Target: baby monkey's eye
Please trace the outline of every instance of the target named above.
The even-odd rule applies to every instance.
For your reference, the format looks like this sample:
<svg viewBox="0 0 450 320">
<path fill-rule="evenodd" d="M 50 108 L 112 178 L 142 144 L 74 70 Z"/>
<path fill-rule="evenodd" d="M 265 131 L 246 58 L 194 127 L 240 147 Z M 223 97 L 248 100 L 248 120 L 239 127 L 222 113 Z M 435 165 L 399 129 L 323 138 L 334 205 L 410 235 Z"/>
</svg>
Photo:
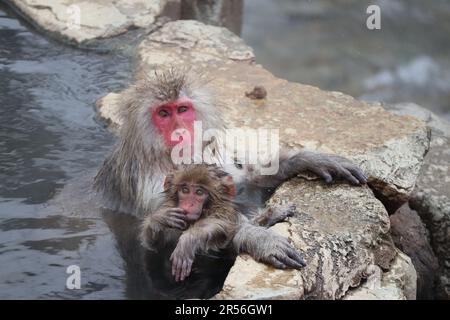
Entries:
<svg viewBox="0 0 450 320">
<path fill-rule="evenodd" d="M 201 196 L 205 194 L 205 191 L 202 189 L 197 189 L 196 192 L 197 195 Z"/>
<path fill-rule="evenodd" d="M 181 189 L 182 193 L 187 194 L 189 193 L 189 188 L 185 186 L 184 185 Z"/>
</svg>

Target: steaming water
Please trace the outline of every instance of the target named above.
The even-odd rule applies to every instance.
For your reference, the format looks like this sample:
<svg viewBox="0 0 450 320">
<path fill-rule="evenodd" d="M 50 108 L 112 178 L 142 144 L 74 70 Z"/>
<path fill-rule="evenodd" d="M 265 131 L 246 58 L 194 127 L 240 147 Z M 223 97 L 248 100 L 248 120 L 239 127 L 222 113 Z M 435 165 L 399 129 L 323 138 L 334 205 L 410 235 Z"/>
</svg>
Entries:
<svg viewBox="0 0 450 320">
<path fill-rule="evenodd" d="M 99 165 L 113 142 L 112 136 L 95 120 L 94 101 L 107 93 L 124 87 L 130 76 L 129 58 L 116 55 L 100 55 L 73 49 L 50 41 L 32 31 L 14 15 L 0 6 L 0 298 L 124 298 L 123 281 L 125 277 L 122 260 L 116 251 L 113 236 L 101 219 L 75 219 L 59 216 L 49 216 L 43 206 L 67 181 L 88 169 Z M 66 268 L 73 263 L 81 267 L 82 290 L 66 290 Z"/>
</svg>

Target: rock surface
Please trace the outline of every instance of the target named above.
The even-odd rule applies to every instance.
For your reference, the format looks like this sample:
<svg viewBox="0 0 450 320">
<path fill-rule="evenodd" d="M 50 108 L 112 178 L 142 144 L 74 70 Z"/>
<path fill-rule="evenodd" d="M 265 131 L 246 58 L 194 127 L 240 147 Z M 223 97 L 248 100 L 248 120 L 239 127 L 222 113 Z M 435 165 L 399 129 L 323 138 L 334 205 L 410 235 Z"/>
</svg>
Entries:
<svg viewBox="0 0 450 320">
<path fill-rule="evenodd" d="M 417 212 L 410 209 L 407 202 L 394 214 L 390 216 L 391 226 L 391 235 L 396 246 L 410 257 L 417 272 L 417 299 L 434 299 L 435 293 L 435 285 L 436 275 L 438 268 L 438 261 L 430 245 L 428 230 L 424 226 Z"/>
<path fill-rule="evenodd" d="M 381 265 L 388 269 L 396 256 L 394 245 L 382 239 L 389 239 L 389 218 L 382 203 L 374 197 L 369 187 L 354 187 L 344 184 L 326 186 L 318 181 L 308 181 L 297 177 L 283 184 L 268 202 L 268 206 L 280 206 L 286 201 L 297 205 L 297 214 L 287 222 L 274 226 L 275 231 L 291 239 L 295 246 L 303 251 L 307 265 L 303 270 L 280 271 L 258 263 L 247 256 L 240 256 L 228 275 L 224 288 L 217 298 L 234 299 L 251 299 L 280 298 L 296 299 L 303 298 L 326 299 L 337 299 L 343 297 L 349 288 L 357 286 L 366 275 L 369 267 Z M 383 247 L 383 254 L 378 250 Z"/>
<path fill-rule="evenodd" d="M 423 122 L 411 117 L 397 116 L 385 111 L 380 105 L 369 105 L 337 92 L 325 92 L 313 87 L 293 83 L 277 78 L 255 63 L 252 50 L 239 38 L 226 29 L 204 25 L 194 21 L 179 21 L 168 23 L 144 40 L 138 48 L 137 70 L 149 71 L 170 66 L 188 67 L 210 79 L 208 86 L 222 108 L 224 117 L 229 127 L 279 128 L 280 140 L 285 146 L 292 148 L 304 147 L 344 155 L 354 159 L 370 176 L 370 184 L 380 198 L 394 208 L 405 202 L 413 189 L 429 140 L 427 129 Z M 376 265 L 384 271 L 390 270 L 398 255 L 389 235 L 389 218 L 385 208 L 368 187 L 354 187 L 344 184 L 325 186 L 320 182 L 297 178 L 282 185 L 268 204 L 274 206 L 284 201 L 291 201 L 297 204 L 300 213 L 289 222 L 274 226 L 275 230 L 289 237 L 305 254 L 308 266 L 300 271 L 276 270 L 256 262 L 247 256 L 240 256 L 227 279 L 225 288 L 216 298 L 322 298 L 331 299 L 342 298 L 350 288 L 357 286 Z M 117 128 L 121 122 L 119 110 L 120 93 L 109 95 L 97 103 L 100 115 Z M 257 85 L 266 88 L 267 96 L 263 99 L 250 99 L 244 95 Z M 410 284 L 407 289 L 401 282 L 395 285 L 403 293 L 402 297 L 414 298 L 415 284 Z"/>
<path fill-rule="evenodd" d="M 54 34 L 71 42 L 77 43 L 81 43 L 88 40 L 106 38 L 118 35 L 137 28 L 147 28 L 153 25 L 158 17 L 162 14 L 168 4 L 178 0 L 116 0 L 112 1 L 108 0 L 8 0 L 7 2 L 22 13 L 26 18 L 41 29 Z"/>
<path fill-rule="evenodd" d="M 424 164 L 420 172 L 416 187 L 410 200 L 410 206 L 418 212 L 430 232 L 431 244 L 439 260 L 439 268 L 436 293 L 437 298 L 446 299 L 450 299 L 450 164 L 450 123 L 440 119 L 431 112 L 419 106 L 410 103 L 392 106 L 388 106 L 388 108 L 398 114 L 404 114 L 411 115 L 426 121 L 432 132 L 431 139 L 430 150 L 425 158 Z"/>
<path fill-rule="evenodd" d="M 384 273 L 382 271 L 378 266 L 372 266 L 369 270 L 370 274 L 364 284 L 353 290 L 350 290 L 343 299 L 346 300 L 408 300 L 415 299 L 416 293 L 416 280 L 417 282 L 416 272 L 410 258 L 399 251 L 393 263 L 390 270 Z"/>
</svg>

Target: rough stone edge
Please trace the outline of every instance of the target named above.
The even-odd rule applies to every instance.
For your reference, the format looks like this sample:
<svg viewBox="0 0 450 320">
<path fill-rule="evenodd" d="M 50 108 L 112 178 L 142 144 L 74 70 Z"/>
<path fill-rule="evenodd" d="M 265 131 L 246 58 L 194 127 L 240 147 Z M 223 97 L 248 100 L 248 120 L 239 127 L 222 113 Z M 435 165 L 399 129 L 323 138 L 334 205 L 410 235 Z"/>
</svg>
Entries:
<svg viewBox="0 0 450 320">
<path fill-rule="evenodd" d="M 370 266 L 367 270 L 368 277 L 365 283 L 355 288 L 348 291 L 342 299 L 345 300 L 415 300 L 417 292 L 416 291 L 417 275 L 411 260 L 406 254 L 397 249 L 397 254 L 392 264 L 391 269 L 383 273 L 379 267 L 374 265 Z"/>
<path fill-rule="evenodd" d="M 353 160 L 359 164 L 369 172 L 371 172 L 371 177 L 368 183 L 376 198 L 382 202 L 389 214 L 393 214 L 398 208 L 409 200 L 414 190 L 425 157 L 430 147 L 430 140 L 431 134 L 429 129 L 424 126 L 423 129 L 420 129 L 405 137 L 392 139 L 385 142 L 384 146 L 376 148 L 368 153 L 364 154 L 347 155 Z M 390 180 L 389 176 L 394 175 L 398 169 L 406 170 L 410 169 L 410 176 L 414 176 L 414 182 L 411 186 L 407 187 L 397 184 Z M 393 160 L 393 155 L 400 155 L 401 159 L 405 163 L 414 163 L 410 167 L 394 165 L 394 162 L 402 163 L 398 161 Z M 385 170 L 389 175 L 376 175 L 376 168 L 382 166 L 389 167 L 389 170 Z M 416 152 L 400 152 L 397 150 L 416 150 Z M 366 164 L 370 164 L 369 168 Z"/>
<path fill-rule="evenodd" d="M 27 6 L 21 3 L 16 3 L 11 0 L 3 0 L 4 4 L 18 15 L 40 33 L 47 36 L 52 39 L 67 45 L 83 49 L 93 50 L 103 52 L 107 52 L 113 50 L 108 45 L 102 45 L 102 42 L 117 38 L 120 43 L 122 38 L 125 41 L 130 41 L 124 37 L 128 34 L 139 31 L 146 34 L 151 33 L 160 28 L 166 23 L 178 17 L 172 11 L 171 7 L 177 0 L 169 0 L 161 11 L 159 15 L 155 15 L 155 22 L 151 25 L 145 28 L 136 28 L 136 31 L 130 25 L 122 32 L 117 32 L 119 33 L 103 36 L 95 37 L 91 39 L 86 39 L 79 41 L 59 31 L 46 29 L 37 21 L 29 11 Z"/>
</svg>

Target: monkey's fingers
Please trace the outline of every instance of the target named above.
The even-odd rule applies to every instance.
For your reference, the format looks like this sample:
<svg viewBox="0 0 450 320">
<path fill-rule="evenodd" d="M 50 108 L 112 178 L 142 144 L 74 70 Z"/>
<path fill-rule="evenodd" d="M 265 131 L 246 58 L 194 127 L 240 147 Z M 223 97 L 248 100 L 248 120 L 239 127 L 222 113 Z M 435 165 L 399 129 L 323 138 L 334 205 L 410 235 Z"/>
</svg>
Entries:
<svg viewBox="0 0 450 320">
<path fill-rule="evenodd" d="M 170 216 L 174 217 L 184 220 L 188 219 L 186 217 L 186 215 L 183 210 L 183 213 L 179 213 L 178 211 L 176 212 L 172 212 L 171 211 Z"/>
<path fill-rule="evenodd" d="M 353 165 L 349 165 L 348 167 L 347 165 L 347 170 L 349 170 L 351 172 L 353 176 L 357 178 L 361 184 L 363 184 L 367 183 L 368 179 L 368 178 L 361 169 L 357 166 Z"/>
<path fill-rule="evenodd" d="M 299 269 L 303 267 L 304 265 L 301 263 L 291 258 L 286 254 L 279 254 L 281 255 L 277 256 L 277 259 L 287 267 L 285 268 Z"/>
<path fill-rule="evenodd" d="M 173 215 L 177 216 L 181 218 L 185 218 L 185 210 L 181 208 L 170 208 L 167 212 L 171 214 L 172 215 Z"/>
<path fill-rule="evenodd" d="M 343 167 L 341 167 L 338 172 L 338 175 L 342 178 L 343 178 L 348 181 L 355 185 L 359 185 L 360 183 L 360 181 L 356 178 L 354 177 L 350 171 Z"/>
<path fill-rule="evenodd" d="M 187 224 L 186 221 L 176 218 L 170 217 L 167 221 L 168 226 L 172 228 L 181 229 L 179 230 L 184 230 L 187 228 Z"/>
<path fill-rule="evenodd" d="M 172 211 L 168 213 L 168 215 L 170 218 L 174 218 L 179 219 L 185 221 L 187 221 L 187 217 L 185 213 L 184 214 L 184 210 L 183 213 L 181 213 L 178 211 L 173 211 L 172 213 Z"/>
<path fill-rule="evenodd" d="M 267 263 L 271 264 L 274 267 L 280 269 L 286 269 L 288 268 L 283 262 L 278 259 L 278 257 L 271 255 L 268 259 Z"/>
<path fill-rule="evenodd" d="M 170 259 L 172 262 L 172 275 L 174 278 L 176 274 L 177 258 L 175 257 L 171 257 Z"/>
<path fill-rule="evenodd" d="M 181 277 L 182 269 L 183 260 L 180 258 L 176 258 L 175 273 L 175 281 L 177 282 L 181 281 Z"/>
<path fill-rule="evenodd" d="M 287 265 L 288 265 L 296 269 L 298 269 L 302 268 L 306 266 L 306 264 L 304 260 L 302 255 L 296 250 L 292 248 L 288 248 L 286 251 L 286 253 L 289 259 Z"/>
<path fill-rule="evenodd" d="M 178 255 L 178 254 L 175 253 L 177 252 L 173 252 L 170 258 L 170 261 L 172 261 L 172 276 L 174 277 L 176 282 L 178 282 L 177 273 L 178 275 L 178 267 L 180 264 L 180 259 Z"/>
<path fill-rule="evenodd" d="M 318 168 L 313 170 L 313 172 L 319 176 L 323 179 L 324 179 L 326 183 L 331 183 L 333 180 L 333 178 L 331 174 L 326 170 L 321 168 Z"/>
<path fill-rule="evenodd" d="M 184 259 L 182 266 L 181 278 L 181 282 L 182 281 L 190 275 L 192 266 L 192 260 L 188 259 Z"/>
</svg>

